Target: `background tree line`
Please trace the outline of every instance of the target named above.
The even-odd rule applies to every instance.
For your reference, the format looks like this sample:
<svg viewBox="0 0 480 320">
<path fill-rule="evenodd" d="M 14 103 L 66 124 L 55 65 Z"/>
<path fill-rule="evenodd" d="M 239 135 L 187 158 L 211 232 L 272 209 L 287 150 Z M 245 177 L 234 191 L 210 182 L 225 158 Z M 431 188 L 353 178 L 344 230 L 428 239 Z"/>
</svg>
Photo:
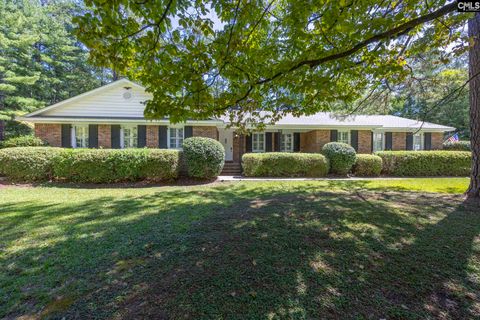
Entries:
<svg viewBox="0 0 480 320">
<path fill-rule="evenodd" d="M 73 33 L 72 17 L 84 11 L 84 5 L 82 1 L 0 0 L 0 119 L 6 121 L 6 137 L 31 133 L 30 128 L 12 120 L 15 115 L 23 114 L 60 101 L 92 89 L 110 81 L 112 76 L 111 71 L 105 68 L 97 68 L 88 63 L 88 50 L 76 37 Z"/>
</svg>

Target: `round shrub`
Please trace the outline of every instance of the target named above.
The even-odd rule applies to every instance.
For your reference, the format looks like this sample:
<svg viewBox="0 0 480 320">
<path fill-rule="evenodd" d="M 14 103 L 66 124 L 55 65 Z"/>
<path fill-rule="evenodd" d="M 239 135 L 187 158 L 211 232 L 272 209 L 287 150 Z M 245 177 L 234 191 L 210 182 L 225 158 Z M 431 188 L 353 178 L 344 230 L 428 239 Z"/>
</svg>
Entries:
<svg viewBox="0 0 480 320">
<path fill-rule="evenodd" d="M 0 148 L 24 147 L 33 146 L 43 146 L 47 145 L 39 138 L 31 135 L 25 135 L 27 136 L 22 136 L 10 138 L 2 142 L 0 142 Z"/>
<path fill-rule="evenodd" d="M 471 152 L 461 151 L 383 151 L 375 153 L 382 158 L 382 171 L 384 174 L 398 176 L 468 176 L 471 169 Z"/>
<path fill-rule="evenodd" d="M 218 176 L 221 172 L 224 166 L 225 152 L 223 145 L 214 139 L 202 137 L 192 137 L 184 140 L 183 145 L 183 155 L 188 175 L 189 177 L 204 179 L 210 179 Z"/>
<path fill-rule="evenodd" d="M 356 159 L 356 153 L 354 148 L 348 144 L 336 142 L 332 142 L 324 145 L 322 149 L 322 153 L 329 159 L 330 165 L 330 169 L 331 173 L 342 175 L 345 175 L 349 173 L 355 163 Z"/>
<path fill-rule="evenodd" d="M 322 154 L 300 153 L 285 153 L 276 152 L 272 153 L 252 153 L 244 154 L 242 158 L 242 165 L 245 176 L 258 177 L 322 177 L 328 174 L 329 167 L 328 160 Z"/>
<path fill-rule="evenodd" d="M 463 151 L 471 151 L 471 145 L 470 141 L 457 141 L 455 142 L 446 142 L 443 144 L 443 148 L 444 150 Z"/>
<path fill-rule="evenodd" d="M 51 179 L 53 175 L 53 167 L 55 162 L 63 151 L 61 148 L 41 147 L 20 147 L 16 148 L 8 148 L 0 150 L 0 174 L 2 174 L 9 178 L 10 180 L 22 182 L 47 181 Z"/>
<path fill-rule="evenodd" d="M 376 155 L 364 154 L 358 154 L 353 169 L 353 173 L 357 176 L 379 176 L 381 172 L 382 168 L 382 158 Z"/>
</svg>

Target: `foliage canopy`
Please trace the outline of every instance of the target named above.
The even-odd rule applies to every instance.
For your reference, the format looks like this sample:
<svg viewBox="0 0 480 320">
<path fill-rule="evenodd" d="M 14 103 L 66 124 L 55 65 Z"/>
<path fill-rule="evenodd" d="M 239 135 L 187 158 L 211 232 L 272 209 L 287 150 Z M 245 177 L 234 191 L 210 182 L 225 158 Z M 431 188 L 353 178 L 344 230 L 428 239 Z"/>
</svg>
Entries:
<svg viewBox="0 0 480 320">
<path fill-rule="evenodd" d="M 286 113 L 308 114 L 327 109 L 346 109 L 361 97 L 367 89 L 380 85 L 387 78 L 392 84 L 402 82 L 409 75 L 408 59 L 420 52 L 451 46 L 463 36 L 461 28 L 469 15 L 456 13 L 456 4 L 440 0 L 428 2 L 414 0 L 386 2 L 373 1 L 333 0 L 316 1 L 306 4 L 302 1 L 177 1 L 169 0 L 147 1 L 121 0 L 117 1 L 87 0 L 91 10 L 79 17 L 77 35 L 90 48 L 93 61 L 101 66 L 116 65 L 118 71 L 142 82 L 154 96 L 147 104 L 145 115 L 151 118 L 169 116 L 172 121 L 220 116 L 229 110 L 232 118 L 242 123 L 248 120 L 274 120 Z M 465 49 L 454 46 L 453 54 Z"/>
</svg>

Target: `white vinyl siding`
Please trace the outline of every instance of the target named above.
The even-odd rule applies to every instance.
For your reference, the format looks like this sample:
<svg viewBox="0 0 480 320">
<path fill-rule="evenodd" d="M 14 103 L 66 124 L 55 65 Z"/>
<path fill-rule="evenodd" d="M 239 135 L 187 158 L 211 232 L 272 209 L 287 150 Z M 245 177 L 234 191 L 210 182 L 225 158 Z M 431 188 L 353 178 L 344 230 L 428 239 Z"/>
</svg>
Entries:
<svg viewBox="0 0 480 320">
<path fill-rule="evenodd" d="M 73 125 L 71 131 L 71 144 L 73 148 L 88 148 L 89 134 L 89 130 L 88 125 Z"/>
<path fill-rule="evenodd" d="M 121 126 L 120 139 L 120 144 L 121 148 L 135 148 L 137 147 L 138 137 L 138 133 L 137 126 L 135 125 L 123 125 Z"/>
<path fill-rule="evenodd" d="M 284 133 L 286 134 L 281 134 L 280 141 L 280 151 L 283 152 L 293 152 L 293 147 L 294 141 L 293 143 L 294 136 L 293 138 L 293 133 Z"/>
<path fill-rule="evenodd" d="M 382 151 L 384 150 L 385 146 L 385 137 L 384 133 L 373 133 L 373 152 Z"/>
<path fill-rule="evenodd" d="M 183 147 L 184 133 L 184 128 L 169 128 L 169 133 L 168 137 L 169 141 L 169 148 L 172 149 L 180 149 Z"/>
<path fill-rule="evenodd" d="M 260 153 L 265 152 L 265 134 L 263 133 L 253 133 L 252 136 L 252 152 L 256 153 Z"/>
<path fill-rule="evenodd" d="M 340 129 L 337 133 L 337 142 L 346 143 L 346 144 L 350 144 L 350 131 L 340 131 Z"/>
<path fill-rule="evenodd" d="M 151 98 L 151 96 L 140 88 L 134 87 L 128 90 L 124 89 L 125 84 L 119 84 L 119 86 L 112 87 L 103 91 L 66 104 L 43 112 L 41 116 L 54 116 L 59 117 L 63 116 L 74 117 L 101 117 L 110 118 L 114 117 L 135 118 L 143 118 L 145 105 L 141 103 Z M 123 94 L 128 91 L 131 95 L 131 99 L 125 99 Z"/>
</svg>

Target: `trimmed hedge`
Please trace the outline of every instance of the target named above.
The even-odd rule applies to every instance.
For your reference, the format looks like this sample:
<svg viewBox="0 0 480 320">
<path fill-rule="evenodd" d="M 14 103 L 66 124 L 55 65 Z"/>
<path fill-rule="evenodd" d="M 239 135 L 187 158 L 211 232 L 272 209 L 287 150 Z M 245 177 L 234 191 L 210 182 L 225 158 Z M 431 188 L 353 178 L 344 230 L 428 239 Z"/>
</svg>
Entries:
<svg viewBox="0 0 480 320">
<path fill-rule="evenodd" d="M 55 179 L 59 180 L 84 183 L 108 183 L 115 182 L 148 180 L 152 181 L 171 180 L 178 178 L 180 166 L 180 152 L 176 150 L 144 149 L 127 149 L 123 150 L 101 149 L 65 149 L 61 156 L 54 164 L 54 175 Z"/>
<path fill-rule="evenodd" d="M 470 141 L 458 141 L 454 142 L 444 142 L 443 145 L 443 149 L 451 151 L 451 150 L 458 151 L 471 151 L 471 145 Z"/>
<path fill-rule="evenodd" d="M 109 149 L 70 149 L 35 147 L 26 147 L 24 148 L 10 148 L 0 150 L 0 172 L 12 180 L 25 182 L 36 181 L 46 181 L 54 179 L 69 182 L 92 183 L 103 183 L 127 181 L 150 180 L 154 181 L 174 179 L 178 177 L 180 165 L 180 152 L 176 150 L 142 149 L 113 150 Z"/>
<path fill-rule="evenodd" d="M 389 175 L 402 176 L 468 176 L 471 169 L 471 152 L 459 151 L 454 152 L 450 151 L 384 151 L 375 153 L 381 157 L 383 162 L 382 173 Z"/>
<path fill-rule="evenodd" d="M 64 150 L 60 148 L 42 147 L 20 147 L 16 148 L 8 148 L 0 150 L 0 174 L 7 176 L 11 180 L 24 182 L 43 181 L 47 181 L 51 179 L 53 175 L 53 166 L 58 157 Z"/>
<path fill-rule="evenodd" d="M 244 154 L 242 158 L 242 163 L 244 174 L 245 176 L 256 177 L 321 177 L 326 176 L 329 170 L 329 164 L 327 158 L 321 154 L 301 153 L 283 153 L 276 152 L 272 153 L 252 153 Z"/>
<path fill-rule="evenodd" d="M 330 169 L 331 173 L 342 175 L 346 175 L 351 171 L 352 167 L 355 163 L 356 159 L 356 153 L 354 148 L 348 144 L 336 142 L 331 142 L 324 145 L 322 149 L 322 154 L 326 156 L 329 160 L 330 164 Z"/>
<path fill-rule="evenodd" d="M 188 176 L 195 178 L 206 179 L 210 179 L 218 176 L 221 172 L 224 166 L 225 152 L 223 145 L 219 142 L 213 139 L 204 137 L 192 137 L 184 140 L 183 143 L 183 154 Z"/>
<path fill-rule="evenodd" d="M 39 138 L 34 136 L 28 135 L 25 136 L 22 136 L 10 138 L 4 141 L 0 142 L 0 148 L 25 147 L 32 146 L 45 146 L 46 144 Z"/>
<path fill-rule="evenodd" d="M 356 160 L 355 164 L 353 167 L 353 173 L 357 176 L 380 176 L 382 169 L 382 158 L 376 155 L 364 154 L 358 154 Z"/>
</svg>

